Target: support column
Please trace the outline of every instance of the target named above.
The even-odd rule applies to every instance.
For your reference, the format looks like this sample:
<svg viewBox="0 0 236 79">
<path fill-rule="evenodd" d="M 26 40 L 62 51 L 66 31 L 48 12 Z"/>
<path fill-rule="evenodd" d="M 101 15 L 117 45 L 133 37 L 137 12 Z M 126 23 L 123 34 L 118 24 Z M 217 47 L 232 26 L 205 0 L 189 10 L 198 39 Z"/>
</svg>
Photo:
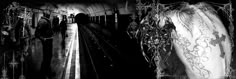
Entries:
<svg viewBox="0 0 236 79">
<path fill-rule="evenodd" d="M 107 25 L 107 21 L 106 16 L 107 16 L 105 12 L 105 18 L 104 16 L 105 22 L 105 27 Z"/>
<path fill-rule="evenodd" d="M 96 15 L 94 16 L 95 18 L 95 22 L 97 22 L 96 19 L 97 21 Z"/>
<path fill-rule="evenodd" d="M 92 15 L 92 22 L 94 22 L 94 17 Z"/>
<path fill-rule="evenodd" d="M 118 30 L 118 11 L 116 9 L 115 14 L 115 29 Z"/>
<path fill-rule="evenodd" d="M 99 23 L 98 21 L 99 25 L 101 22 L 100 21 L 100 17 L 102 16 L 98 16 Z"/>
</svg>

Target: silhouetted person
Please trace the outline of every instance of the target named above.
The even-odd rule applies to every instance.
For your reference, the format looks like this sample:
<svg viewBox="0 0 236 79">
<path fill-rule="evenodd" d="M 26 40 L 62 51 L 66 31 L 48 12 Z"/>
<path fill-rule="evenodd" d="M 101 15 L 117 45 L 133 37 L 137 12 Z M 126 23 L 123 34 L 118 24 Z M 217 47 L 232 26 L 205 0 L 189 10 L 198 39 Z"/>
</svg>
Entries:
<svg viewBox="0 0 236 79">
<path fill-rule="evenodd" d="M 40 76 L 41 78 L 39 79 L 47 79 L 45 78 L 50 77 L 51 71 L 50 64 L 52 57 L 52 46 L 53 38 L 52 40 L 53 35 L 53 31 L 50 20 L 49 21 L 50 14 L 49 14 L 45 12 L 43 14 L 43 18 L 42 16 L 38 23 L 38 26 L 36 28 L 35 36 L 41 40 L 43 48 L 43 60 L 41 65 Z"/>
<path fill-rule="evenodd" d="M 56 16 L 54 16 L 52 22 L 53 27 L 53 31 L 56 33 L 59 33 L 60 29 L 59 24 L 59 18 Z"/>
<path fill-rule="evenodd" d="M 61 46 L 62 44 L 62 49 L 65 50 L 65 45 L 66 47 L 65 43 L 65 39 L 67 34 L 66 35 L 67 27 L 67 17 L 68 16 L 64 15 L 62 16 L 62 20 L 60 24 L 60 30 L 62 37 L 62 41 Z M 65 56 L 65 52 L 64 51 L 62 55 Z"/>
</svg>

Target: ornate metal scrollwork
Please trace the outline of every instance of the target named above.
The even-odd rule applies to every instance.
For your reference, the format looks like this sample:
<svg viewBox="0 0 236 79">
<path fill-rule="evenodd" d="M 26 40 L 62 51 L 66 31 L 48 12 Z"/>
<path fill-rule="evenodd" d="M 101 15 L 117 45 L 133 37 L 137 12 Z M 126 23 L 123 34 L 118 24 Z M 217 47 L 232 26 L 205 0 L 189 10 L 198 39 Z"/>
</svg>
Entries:
<svg viewBox="0 0 236 79">
<path fill-rule="evenodd" d="M 193 6 L 191 5 L 192 8 L 185 8 L 186 6 L 190 7 L 187 2 L 180 2 L 168 4 L 162 4 L 158 1 L 153 0 L 151 4 L 144 3 L 140 0 L 136 0 L 137 2 L 136 8 L 137 10 L 137 18 L 133 18 L 133 20 L 127 29 L 127 32 L 130 37 L 137 39 L 141 47 L 142 52 L 144 57 L 152 66 L 156 67 L 157 78 L 164 76 L 162 70 L 165 68 L 160 65 L 162 61 L 166 59 L 170 55 L 172 47 L 172 41 L 174 41 L 178 44 L 183 47 L 184 55 L 187 59 L 189 63 L 193 63 L 191 64 L 197 67 L 196 68 L 200 70 L 199 73 L 202 77 L 207 78 L 212 73 L 206 69 L 204 71 L 204 65 L 200 62 L 205 62 L 210 59 L 205 55 L 213 50 L 209 45 L 210 40 L 209 33 L 206 28 L 213 29 L 214 27 L 218 27 L 216 20 L 216 18 L 211 20 L 212 16 L 217 16 L 216 9 L 215 10 L 204 2 L 202 2 Z M 232 15 L 232 4 L 231 2 L 227 4 L 222 4 L 223 8 L 220 6 L 221 4 L 217 4 L 209 3 L 218 7 L 218 10 L 221 9 L 223 10 L 223 14 L 227 14 L 226 18 L 229 18 L 229 24 L 228 28 L 231 39 L 233 39 L 233 30 L 234 30 L 232 22 L 233 22 Z M 216 34 L 216 39 L 211 42 L 212 43 L 217 44 L 225 38 L 225 36 L 221 37 L 217 36 L 219 34 Z M 198 27 L 194 24 L 192 20 L 197 20 L 195 19 L 199 19 L 204 23 L 197 23 L 200 25 Z M 177 16 L 177 22 L 176 19 L 174 25 L 172 16 Z M 193 45 L 192 41 L 194 44 L 193 50 L 189 50 L 189 45 Z M 173 31 L 177 31 L 183 33 L 181 34 L 177 33 L 173 35 Z M 234 47 L 233 40 L 231 41 L 232 47 Z M 221 44 L 220 45 L 220 49 L 224 50 Z M 196 29 L 200 29 L 200 32 L 196 32 Z M 192 16 L 198 13 L 200 14 L 197 16 Z M 224 57 L 223 50 L 221 55 L 221 56 Z M 199 39 L 189 39 L 195 37 Z M 148 8 L 152 10 L 147 11 Z M 188 35 L 191 33 L 192 37 Z M 188 40 L 192 42 L 187 43 Z M 181 36 L 186 35 L 183 37 Z M 203 13 L 200 12 L 203 11 Z M 142 16 L 145 15 L 145 17 Z M 183 26 L 184 27 L 178 27 Z"/>
</svg>

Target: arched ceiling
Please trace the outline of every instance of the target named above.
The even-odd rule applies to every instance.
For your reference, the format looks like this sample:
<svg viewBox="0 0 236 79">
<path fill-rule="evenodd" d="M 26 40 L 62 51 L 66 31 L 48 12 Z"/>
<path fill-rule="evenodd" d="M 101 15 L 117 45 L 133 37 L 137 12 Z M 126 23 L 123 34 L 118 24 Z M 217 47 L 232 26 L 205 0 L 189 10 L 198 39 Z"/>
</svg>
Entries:
<svg viewBox="0 0 236 79">
<path fill-rule="evenodd" d="M 60 9 L 68 11 L 69 13 L 72 12 L 79 13 L 77 12 L 82 12 L 90 15 L 93 16 L 106 15 L 104 14 L 111 15 L 115 8 L 119 8 L 118 9 L 121 15 L 122 14 L 129 14 L 133 9 L 135 5 L 134 6 L 136 0 L 3 0 L 4 4 L 11 4 L 11 2 L 15 1 L 20 3 L 20 4 L 28 6 L 34 8 L 40 8 L 44 9 L 47 8 L 56 9 Z"/>
</svg>

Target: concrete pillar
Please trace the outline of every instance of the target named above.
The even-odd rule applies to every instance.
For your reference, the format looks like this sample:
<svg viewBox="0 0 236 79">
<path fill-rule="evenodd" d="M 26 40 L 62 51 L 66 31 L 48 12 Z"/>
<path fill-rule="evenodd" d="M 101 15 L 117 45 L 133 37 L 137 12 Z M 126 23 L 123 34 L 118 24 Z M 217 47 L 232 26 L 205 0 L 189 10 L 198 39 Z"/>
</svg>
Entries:
<svg viewBox="0 0 236 79">
<path fill-rule="evenodd" d="M 105 27 L 107 25 L 107 21 L 106 16 L 107 16 L 105 12 L 105 18 L 104 16 L 105 23 Z"/>
<path fill-rule="evenodd" d="M 115 29 L 118 30 L 118 15 L 119 14 L 115 13 Z"/>
<path fill-rule="evenodd" d="M 98 16 L 99 24 L 101 23 L 100 18 L 102 16 Z"/>
</svg>

